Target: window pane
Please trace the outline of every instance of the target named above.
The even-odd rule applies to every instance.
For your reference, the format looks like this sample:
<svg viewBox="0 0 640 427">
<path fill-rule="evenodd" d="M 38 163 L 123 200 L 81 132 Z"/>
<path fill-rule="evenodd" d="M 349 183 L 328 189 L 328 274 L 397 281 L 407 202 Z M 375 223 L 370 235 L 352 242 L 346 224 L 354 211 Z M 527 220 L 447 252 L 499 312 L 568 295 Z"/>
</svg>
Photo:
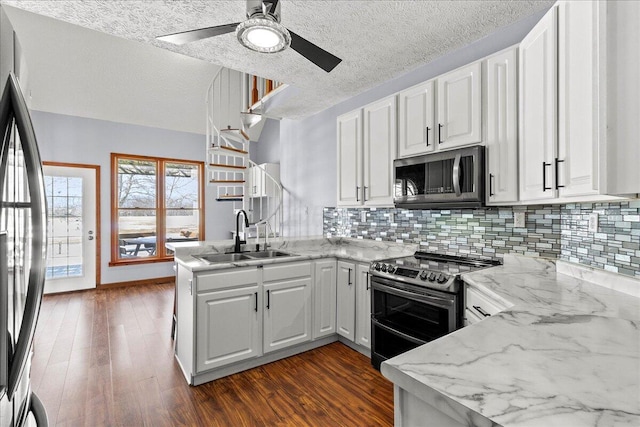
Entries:
<svg viewBox="0 0 640 427">
<path fill-rule="evenodd" d="M 199 205 L 199 171 L 197 165 L 190 164 L 168 163 L 165 166 L 165 205 L 166 209 L 175 209 L 179 208 L 194 209 L 198 209 Z"/>
<path fill-rule="evenodd" d="M 156 163 L 151 161 L 146 161 L 127 159 L 118 159 L 118 208 L 139 208 L 156 209 Z"/>
<path fill-rule="evenodd" d="M 166 210 L 166 233 L 167 241 L 178 241 L 199 240 L 199 216 L 200 212 L 196 209 L 182 209 L 178 210 Z"/>
<path fill-rule="evenodd" d="M 118 218 L 119 230 L 118 241 L 119 239 L 119 258 L 123 259 L 156 256 L 156 210 L 128 209 L 120 209 Z"/>
</svg>

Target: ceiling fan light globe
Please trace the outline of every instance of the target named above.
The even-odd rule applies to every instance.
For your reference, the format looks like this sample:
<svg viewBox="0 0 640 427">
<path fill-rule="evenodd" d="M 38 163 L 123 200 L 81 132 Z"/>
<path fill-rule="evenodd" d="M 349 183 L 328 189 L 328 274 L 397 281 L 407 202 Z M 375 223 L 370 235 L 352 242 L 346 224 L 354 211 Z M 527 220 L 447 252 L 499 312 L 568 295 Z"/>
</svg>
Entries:
<svg viewBox="0 0 640 427">
<path fill-rule="evenodd" d="M 272 53 L 279 52 L 289 47 L 291 40 L 291 36 L 286 28 L 273 20 L 265 18 L 253 18 L 239 24 L 236 30 L 236 35 L 240 43 L 249 49 L 263 53 Z"/>
</svg>

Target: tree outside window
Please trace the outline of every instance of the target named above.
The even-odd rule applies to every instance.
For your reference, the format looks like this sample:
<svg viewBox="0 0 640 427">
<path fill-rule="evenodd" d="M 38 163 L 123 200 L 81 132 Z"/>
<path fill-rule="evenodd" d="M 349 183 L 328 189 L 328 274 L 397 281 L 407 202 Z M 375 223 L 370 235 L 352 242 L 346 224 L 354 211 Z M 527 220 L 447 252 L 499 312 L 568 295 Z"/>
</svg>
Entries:
<svg viewBox="0 0 640 427">
<path fill-rule="evenodd" d="M 166 242 L 177 242 L 203 239 L 203 164 L 199 162 L 117 154 L 112 154 L 112 264 L 123 264 L 171 260 L 171 254 L 165 248 Z"/>
</svg>

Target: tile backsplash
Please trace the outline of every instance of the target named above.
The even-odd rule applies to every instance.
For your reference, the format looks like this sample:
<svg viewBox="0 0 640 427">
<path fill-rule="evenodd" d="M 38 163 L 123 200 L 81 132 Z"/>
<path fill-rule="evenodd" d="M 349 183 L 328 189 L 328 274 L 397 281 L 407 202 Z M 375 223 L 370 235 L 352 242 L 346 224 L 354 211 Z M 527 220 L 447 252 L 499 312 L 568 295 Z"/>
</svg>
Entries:
<svg viewBox="0 0 640 427">
<path fill-rule="evenodd" d="M 529 256 L 543 256 L 587 265 L 640 278 L 640 201 L 583 204 L 523 206 L 469 209 L 432 210 L 411 210 L 388 208 L 324 208 L 323 231 L 325 235 L 413 243 L 420 243 L 422 250 L 453 254 L 471 254 L 500 257 L 507 253 L 517 253 Z M 599 227 L 596 233 L 588 231 L 589 215 L 594 212 L 599 213 Z M 514 212 L 525 212 L 525 227 L 514 227 Z"/>
</svg>

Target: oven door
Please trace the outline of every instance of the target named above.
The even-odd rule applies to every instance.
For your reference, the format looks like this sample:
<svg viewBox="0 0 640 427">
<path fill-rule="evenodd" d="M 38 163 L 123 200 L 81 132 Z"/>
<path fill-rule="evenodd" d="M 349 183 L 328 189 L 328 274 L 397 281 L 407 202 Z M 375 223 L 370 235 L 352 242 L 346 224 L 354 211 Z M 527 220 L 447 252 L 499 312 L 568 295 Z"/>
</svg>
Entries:
<svg viewBox="0 0 640 427">
<path fill-rule="evenodd" d="M 445 335 L 457 329 L 458 308 L 457 295 L 433 290 L 377 277 L 372 277 L 372 363 L 378 370 L 381 362 Z"/>
</svg>

